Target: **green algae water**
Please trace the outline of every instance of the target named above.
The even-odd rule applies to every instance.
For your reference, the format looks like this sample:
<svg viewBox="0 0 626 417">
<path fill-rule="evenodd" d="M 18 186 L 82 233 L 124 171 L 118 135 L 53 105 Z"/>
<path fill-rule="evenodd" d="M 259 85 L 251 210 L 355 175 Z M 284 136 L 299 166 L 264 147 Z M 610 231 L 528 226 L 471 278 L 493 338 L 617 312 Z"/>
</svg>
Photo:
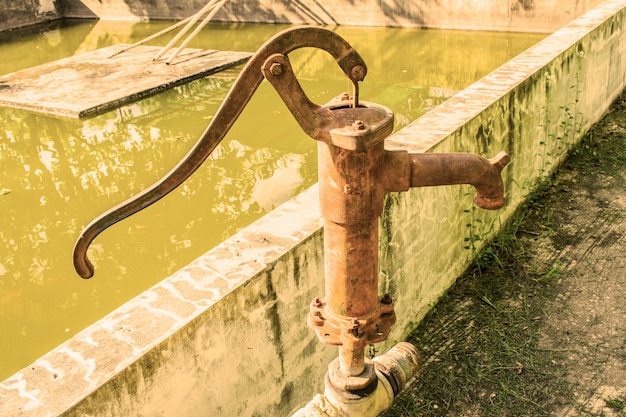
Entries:
<svg viewBox="0 0 626 417">
<path fill-rule="evenodd" d="M 90 119 L 69 120 L 0 107 L 0 287 L 0 381 L 194 259 L 316 181 L 316 143 L 300 131 L 297 124 L 270 84 L 264 82 L 221 145 L 191 178 L 163 200 L 108 229 L 95 240 L 89 253 L 97 272 L 91 280 L 80 279 L 73 270 L 71 256 L 74 243 L 82 228 L 98 214 L 140 191 L 162 177 L 184 156 L 207 126 L 237 75 L 238 68 L 196 81 Z M 386 105 L 396 114 L 396 128 L 403 126 L 543 38 L 543 35 L 443 31 L 407 29 L 337 27 L 333 29 L 356 48 L 368 64 L 369 72 L 361 87 L 361 99 Z M 164 22 L 150 23 L 100 21 L 84 23 L 71 23 L 41 31 L 0 36 L 0 75 L 114 44 L 135 42 L 170 25 Z M 293 68 L 309 97 L 320 105 L 350 88 L 333 58 L 320 51 L 305 49 L 290 54 Z M 252 52 L 286 26 L 210 24 L 188 47 Z M 150 44 L 163 46 L 170 39 L 164 38 Z"/>
</svg>

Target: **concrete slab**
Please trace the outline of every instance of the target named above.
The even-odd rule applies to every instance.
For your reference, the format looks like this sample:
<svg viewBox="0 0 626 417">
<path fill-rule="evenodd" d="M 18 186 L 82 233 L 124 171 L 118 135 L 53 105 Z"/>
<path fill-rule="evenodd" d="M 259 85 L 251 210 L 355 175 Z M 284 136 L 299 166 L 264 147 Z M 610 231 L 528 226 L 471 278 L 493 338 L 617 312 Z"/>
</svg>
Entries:
<svg viewBox="0 0 626 417">
<path fill-rule="evenodd" d="M 245 62 L 252 54 L 247 52 L 242 52 L 188 49 L 183 50 L 173 63 L 168 65 L 162 60 L 153 62 L 153 58 L 161 48 L 152 46 L 140 46 L 113 57 L 109 57 L 127 45 L 115 45 L 23 70 L 0 77 L 0 105 L 71 118 L 81 118 L 100 114 L 133 101 L 155 94 L 164 90 L 226 69 Z"/>
</svg>

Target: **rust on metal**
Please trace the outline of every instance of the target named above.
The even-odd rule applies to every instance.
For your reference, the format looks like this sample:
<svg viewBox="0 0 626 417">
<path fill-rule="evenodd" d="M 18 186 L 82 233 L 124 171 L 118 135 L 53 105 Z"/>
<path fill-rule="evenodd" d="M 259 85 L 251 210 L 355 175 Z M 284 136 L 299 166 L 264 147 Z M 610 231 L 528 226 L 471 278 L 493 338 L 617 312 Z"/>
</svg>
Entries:
<svg viewBox="0 0 626 417">
<path fill-rule="evenodd" d="M 171 172 L 150 188 L 97 218 L 84 230 L 75 247 L 74 260 L 77 271 L 82 277 L 90 277 L 94 272 L 86 256 L 88 245 L 105 228 L 155 202 L 181 184 L 200 166 L 229 130 L 262 80 L 266 78 L 275 88 L 303 130 L 318 142 L 320 208 L 324 223 L 325 298 L 316 298 L 311 302 L 308 323 L 322 342 L 339 347 L 339 357 L 328 372 L 334 385 L 346 390 L 365 389 L 365 384 L 372 384 L 372 366 L 364 359 L 366 345 L 386 340 L 396 319 L 393 301 L 389 293 L 380 298 L 378 291 L 378 249 L 379 241 L 378 220 L 383 210 L 385 193 L 406 191 L 412 187 L 470 184 L 478 190 L 474 202 L 487 210 L 504 206 L 504 192 L 500 172 L 510 159 L 504 151 L 490 160 L 471 154 L 422 154 L 385 150 L 384 143 L 393 128 L 393 114 L 387 107 L 358 100 L 358 82 L 363 80 L 367 72 L 365 63 L 347 42 L 328 30 L 312 27 L 286 30 L 272 38 L 250 59 L 211 123 L 195 146 Z M 291 51 L 304 46 L 319 48 L 330 52 L 354 86 L 354 95 L 343 94 L 323 107 L 311 102 L 297 81 L 287 55 Z"/>
</svg>

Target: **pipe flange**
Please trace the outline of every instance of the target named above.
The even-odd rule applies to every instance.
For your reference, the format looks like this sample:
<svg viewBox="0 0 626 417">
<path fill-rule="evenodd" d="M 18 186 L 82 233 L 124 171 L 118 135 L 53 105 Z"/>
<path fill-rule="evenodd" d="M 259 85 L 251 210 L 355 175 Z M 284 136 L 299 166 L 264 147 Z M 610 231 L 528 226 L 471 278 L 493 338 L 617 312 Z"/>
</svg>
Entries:
<svg viewBox="0 0 626 417">
<path fill-rule="evenodd" d="M 364 318 L 337 317 L 325 309 L 326 303 L 317 297 L 311 304 L 307 323 L 316 333 L 319 340 L 328 345 L 335 345 L 353 348 L 362 348 L 370 344 L 378 343 L 386 340 L 389 333 L 396 319 L 393 302 L 387 293 L 381 299 L 376 311 Z"/>
</svg>

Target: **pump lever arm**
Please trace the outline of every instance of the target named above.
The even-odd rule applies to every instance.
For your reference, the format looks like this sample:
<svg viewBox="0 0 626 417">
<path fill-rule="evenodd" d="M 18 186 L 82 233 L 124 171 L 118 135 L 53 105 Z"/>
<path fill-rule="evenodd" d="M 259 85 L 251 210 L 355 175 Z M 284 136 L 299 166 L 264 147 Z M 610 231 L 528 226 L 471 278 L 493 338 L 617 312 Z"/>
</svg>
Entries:
<svg viewBox="0 0 626 417">
<path fill-rule="evenodd" d="M 241 113 L 264 78 L 263 67 L 268 58 L 277 54 L 285 55 L 297 49 L 305 47 L 319 48 L 331 54 L 346 75 L 355 86 L 366 76 L 366 65 L 357 52 L 343 39 L 332 31 L 318 27 L 306 26 L 286 30 L 269 39 L 250 59 L 245 66 L 209 125 L 195 145 L 179 163 L 165 176 L 147 189 L 114 207 L 96 218 L 82 231 L 74 247 L 73 258 L 75 268 L 80 277 L 87 278 L 93 277 L 94 269 L 87 256 L 87 251 L 90 244 L 102 231 L 119 221 L 149 206 L 162 198 L 181 184 L 195 172 L 223 139 Z"/>
</svg>

